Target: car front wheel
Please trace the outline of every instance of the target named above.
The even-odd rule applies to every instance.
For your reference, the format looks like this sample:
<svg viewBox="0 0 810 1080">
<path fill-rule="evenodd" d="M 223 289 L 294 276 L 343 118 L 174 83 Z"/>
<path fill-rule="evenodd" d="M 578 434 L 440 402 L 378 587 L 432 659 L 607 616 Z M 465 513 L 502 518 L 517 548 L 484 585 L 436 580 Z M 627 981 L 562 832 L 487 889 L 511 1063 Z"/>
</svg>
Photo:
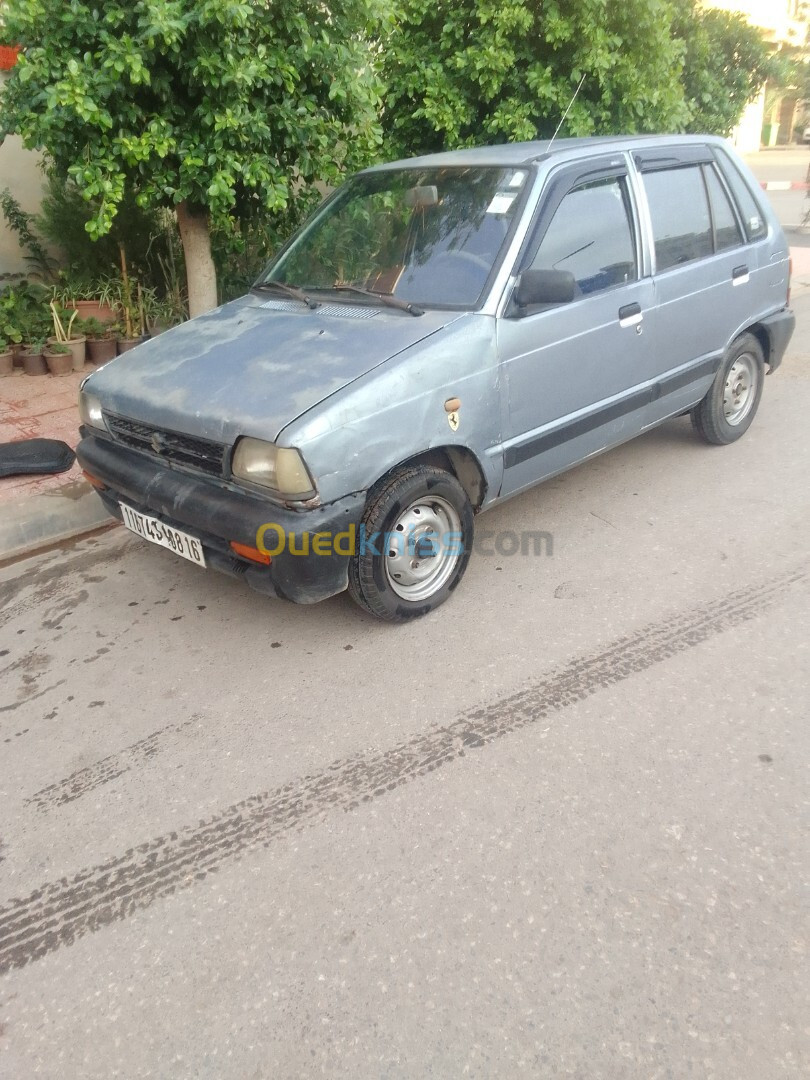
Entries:
<svg viewBox="0 0 810 1080">
<path fill-rule="evenodd" d="M 467 567 L 473 543 L 473 512 L 467 495 L 455 476 L 440 468 L 418 465 L 398 468 L 372 493 L 363 518 L 355 552 L 349 564 L 349 592 L 353 600 L 370 613 L 386 621 L 405 621 L 426 614 L 441 605 L 456 588 Z"/>
</svg>

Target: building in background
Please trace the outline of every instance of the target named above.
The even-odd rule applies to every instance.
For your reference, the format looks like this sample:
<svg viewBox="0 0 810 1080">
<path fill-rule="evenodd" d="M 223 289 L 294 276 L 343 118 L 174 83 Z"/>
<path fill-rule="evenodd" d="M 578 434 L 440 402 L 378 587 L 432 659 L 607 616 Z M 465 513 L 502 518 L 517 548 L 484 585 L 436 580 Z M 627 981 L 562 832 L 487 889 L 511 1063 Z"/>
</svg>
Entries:
<svg viewBox="0 0 810 1080">
<path fill-rule="evenodd" d="M 799 88 L 766 87 L 746 109 L 732 137 L 735 147 L 743 154 L 755 152 L 763 145 L 772 146 L 792 142 L 797 125 L 802 121 L 802 103 Z M 752 25 L 761 29 L 774 49 L 800 57 L 807 49 L 810 6 L 805 0 L 706 0 L 706 5 L 731 13 L 743 14 Z"/>
</svg>

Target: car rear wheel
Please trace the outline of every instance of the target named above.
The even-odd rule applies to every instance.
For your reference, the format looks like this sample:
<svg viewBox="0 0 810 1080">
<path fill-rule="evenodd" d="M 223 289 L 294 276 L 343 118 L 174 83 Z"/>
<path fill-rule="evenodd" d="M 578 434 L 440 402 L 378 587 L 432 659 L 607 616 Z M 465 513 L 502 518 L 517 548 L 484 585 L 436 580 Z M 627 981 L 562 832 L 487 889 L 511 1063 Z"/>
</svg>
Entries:
<svg viewBox="0 0 810 1080">
<path fill-rule="evenodd" d="M 764 382 L 764 358 L 760 342 L 751 334 L 744 334 L 733 343 L 726 356 L 707 395 L 691 412 L 693 424 L 698 434 L 707 442 L 716 445 L 726 445 L 740 438 L 752 423 L 760 401 Z"/>
<path fill-rule="evenodd" d="M 355 552 L 349 564 L 349 592 L 353 600 L 376 617 L 390 621 L 405 621 L 426 614 L 441 605 L 454 591 L 467 567 L 473 542 L 473 511 L 464 489 L 452 474 L 433 466 L 407 466 L 396 470 L 372 493 L 363 518 Z"/>
</svg>

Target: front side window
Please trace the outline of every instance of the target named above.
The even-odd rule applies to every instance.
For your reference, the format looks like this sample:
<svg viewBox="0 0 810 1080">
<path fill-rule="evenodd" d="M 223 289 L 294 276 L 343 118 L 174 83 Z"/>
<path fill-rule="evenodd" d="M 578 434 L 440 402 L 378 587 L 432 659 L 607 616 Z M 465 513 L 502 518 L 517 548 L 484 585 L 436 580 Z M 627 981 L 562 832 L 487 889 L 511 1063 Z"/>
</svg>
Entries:
<svg viewBox="0 0 810 1080">
<path fill-rule="evenodd" d="M 613 177 L 582 184 L 574 188 L 562 199 L 530 265 L 532 269 L 564 270 L 573 273 L 579 295 L 589 295 L 638 278 L 636 252 L 629 200 L 625 179 Z"/>
<path fill-rule="evenodd" d="M 346 183 L 334 199 L 307 224 L 288 250 L 270 265 L 261 283 L 280 282 L 310 291 L 333 290 L 336 297 L 349 295 L 352 286 L 420 305 L 475 307 L 502 252 L 521 203 L 520 196 L 529 179 L 528 169 L 495 167 L 458 167 L 454 168 L 392 169 L 361 175 Z"/>
<path fill-rule="evenodd" d="M 651 217 L 655 247 L 657 272 L 660 272 L 713 254 L 712 229 L 706 190 L 700 165 L 646 172 L 643 176 Z"/>
</svg>

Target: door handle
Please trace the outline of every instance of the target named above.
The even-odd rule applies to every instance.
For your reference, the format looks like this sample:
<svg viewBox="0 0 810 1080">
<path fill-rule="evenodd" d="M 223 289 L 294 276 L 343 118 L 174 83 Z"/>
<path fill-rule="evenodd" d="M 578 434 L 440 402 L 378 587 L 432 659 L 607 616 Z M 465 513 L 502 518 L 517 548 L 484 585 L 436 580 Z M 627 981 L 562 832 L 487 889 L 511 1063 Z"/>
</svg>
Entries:
<svg viewBox="0 0 810 1080">
<path fill-rule="evenodd" d="M 625 328 L 639 325 L 643 320 L 643 316 L 641 307 L 639 303 L 632 303 L 619 309 L 619 317 L 620 327 Z"/>
<path fill-rule="evenodd" d="M 733 285 L 736 286 L 748 283 L 750 279 L 750 273 L 747 265 L 741 265 L 734 268 L 732 272 L 732 277 Z"/>
</svg>

